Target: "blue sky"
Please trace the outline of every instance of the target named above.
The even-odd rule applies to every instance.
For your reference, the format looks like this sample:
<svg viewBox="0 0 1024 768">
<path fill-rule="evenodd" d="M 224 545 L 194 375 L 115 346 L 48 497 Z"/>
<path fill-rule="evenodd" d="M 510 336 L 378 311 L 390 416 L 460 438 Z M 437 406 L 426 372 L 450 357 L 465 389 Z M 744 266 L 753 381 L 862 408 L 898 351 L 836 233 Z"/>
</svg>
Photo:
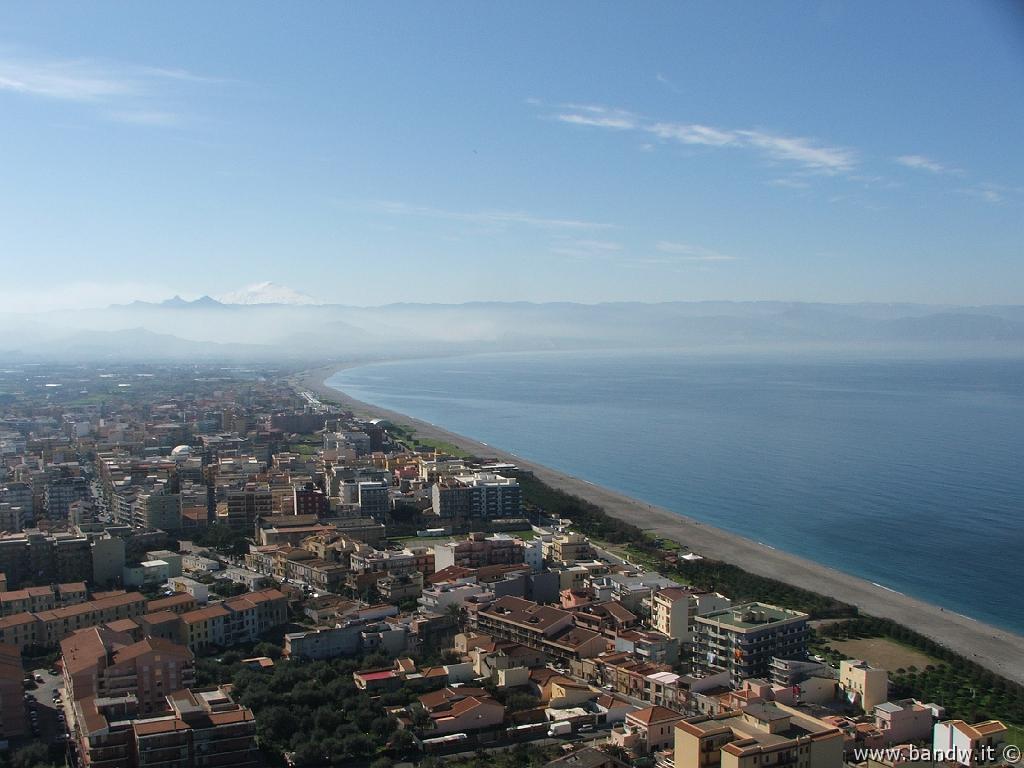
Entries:
<svg viewBox="0 0 1024 768">
<path fill-rule="evenodd" d="M 1011 3 L 673 3 L 644 5 L 579 3 L 55 4 L 8 5 L 0 22 L 0 301 L 8 310 L 222 293 L 269 279 L 335 303 L 376 304 L 398 301 L 765 299 L 987 303 L 1024 303 L 1024 13 Z"/>
</svg>

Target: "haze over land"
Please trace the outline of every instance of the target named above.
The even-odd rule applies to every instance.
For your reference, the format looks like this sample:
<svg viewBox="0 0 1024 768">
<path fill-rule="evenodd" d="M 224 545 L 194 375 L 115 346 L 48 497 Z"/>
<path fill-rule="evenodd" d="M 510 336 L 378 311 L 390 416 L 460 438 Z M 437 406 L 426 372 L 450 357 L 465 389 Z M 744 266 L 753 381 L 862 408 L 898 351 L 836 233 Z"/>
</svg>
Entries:
<svg viewBox="0 0 1024 768">
<path fill-rule="evenodd" d="M 1024 354 L 1024 305 L 1000 305 L 979 307 L 865 303 L 845 304 L 787 302 L 541 303 L 392 304 L 370 308 L 324 303 L 286 287 L 266 283 L 223 296 L 224 302 L 206 296 L 190 301 L 177 297 L 161 302 L 133 302 L 101 309 L 1 314 L 7 332 L 0 342 L 0 352 L 14 359 L 175 359 L 223 357 L 236 360 L 377 358 L 482 352 L 636 348 L 679 348 L 697 351 L 841 350 L 953 355 Z"/>
</svg>

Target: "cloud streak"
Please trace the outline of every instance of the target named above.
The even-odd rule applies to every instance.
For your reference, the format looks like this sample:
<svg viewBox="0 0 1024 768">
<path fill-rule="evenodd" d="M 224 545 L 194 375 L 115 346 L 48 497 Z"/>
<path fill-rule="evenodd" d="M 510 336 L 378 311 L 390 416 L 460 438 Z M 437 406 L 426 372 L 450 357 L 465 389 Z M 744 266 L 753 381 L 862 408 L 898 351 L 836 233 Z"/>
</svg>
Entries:
<svg viewBox="0 0 1024 768">
<path fill-rule="evenodd" d="M 1009 197 L 1011 201 L 1015 196 L 1021 194 L 1024 189 L 1011 187 L 1005 185 L 988 182 L 983 182 L 969 187 L 961 188 L 956 191 L 963 194 L 993 205 L 1000 205 L 1008 202 Z"/>
<path fill-rule="evenodd" d="M 649 120 L 629 111 L 595 105 L 566 104 L 553 118 L 559 122 L 574 125 L 645 133 L 664 141 L 673 141 L 685 145 L 743 149 L 755 152 L 774 162 L 795 164 L 804 169 L 828 174 L 849 173 L 858 163 L 857 153 L 849 148 L 827 145 L 807 137 L 782 135 L 761 130 L 726 128 L 695 123 Z"/>
<path fill-rule="evenodd" d="M 555 120 L 568 124 L 625 130 L 637 130 L 640 126 L 640 119 L 634 114 L 626 110 L 609 108 L 597 105 L 575 104 L 563 104 L 564 111 L 554 115 Z"/>
<path fill-rule="evenodd" d="M 604 258 L 619 254 L 623 248 L 622 244 L 614 241 L 587 239 L 563 239 L 557 241 L 548 249 L 552 253 L 577 259 L 598 258 Z"/>
<path fill-rule="evenodd" d="M 57 61 L 21 61 L 3 57 L 0 61 L 0 90 L 52 99 L 80 102 L 91 102 L 132 95 L 138 92 L 138 84 L 127 78 L 117 76 L 87 61 L 81 60 Z"/>
<path fill-rule="evenodd" d="M 64 59 L 15 56 L 0 54 L 0 91 L 22 96 L 81 105 L 94 109 L 99 117 L 115 122 L 154 126 L 171 126 L 183 123 L 181 116 L 153 102 L 162 100 L 161 85 L 170 86 L 170 82 L 204 84 L 230 82 L 226 80 L 198 75 L 182 69 L 110 64 L 87 59 Z"/>
<path fill-rule="evenodd" d="M 940 174 L 961 173 L 958 169 L 952 168 L 944 165 L 923 155 L 902 155 L 893 159 L 896 163 L 905 167 L 917 170 L 923 170 L 935 174 Z"/>
<path fill-rule="evenodd" d="M 373 201 L 371 205 L 374 209 L 390 215 L 413 216 L 451 220 L 483 225 L 510 226 L 514 225 L 545 229 L 585 230 L 611 228 L 611 224 L 574 219 L 555 218 L 539 216 L 522 211 L 498 210 L 466 211 L 455 211 L 394 201 Z"/>
<path fill-rule="evenodd" d="M 181 125 L 184 121 L 181 115 L 171 112 L 156 110 L 121 110 L 105 113 L 106 117 L 112 121 L 132 125 L 157 126 L 169 127 Z"/>
<path fill-rule="evenodd" d="M 735 261 L 737 257 L 729 255 L 701 246 L 688 243 L 665 241 L 660 241 L 655 246 L 656 250 L 672 256 L 673 260 L 684 261 L 711 262 L 720 262 Z"/>
</svg>

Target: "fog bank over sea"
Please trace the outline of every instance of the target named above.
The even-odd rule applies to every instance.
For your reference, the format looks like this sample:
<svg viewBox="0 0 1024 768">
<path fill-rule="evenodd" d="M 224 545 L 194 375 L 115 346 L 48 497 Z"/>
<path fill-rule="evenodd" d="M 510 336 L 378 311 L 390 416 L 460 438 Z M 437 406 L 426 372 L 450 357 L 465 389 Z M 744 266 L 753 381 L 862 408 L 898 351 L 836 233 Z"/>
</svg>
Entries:
<svg viewBox="0 0 1024 768">
<path fill-rule="evenodd" d="M 1018 560 L 1024 544 L 1024 359 L 917 360 L 844 356 L 695 356 L 676 353 L 573 352 L 482 355 L 373 364 L 341 371 L 327 382 L 357 399 L 414 416 L 554 468 L 977 619 L 1024 634 L 1024 602 L 981 598 L 998 585 L 999 594 L 1017 595 L 1024 586 Z"/>
</svg>

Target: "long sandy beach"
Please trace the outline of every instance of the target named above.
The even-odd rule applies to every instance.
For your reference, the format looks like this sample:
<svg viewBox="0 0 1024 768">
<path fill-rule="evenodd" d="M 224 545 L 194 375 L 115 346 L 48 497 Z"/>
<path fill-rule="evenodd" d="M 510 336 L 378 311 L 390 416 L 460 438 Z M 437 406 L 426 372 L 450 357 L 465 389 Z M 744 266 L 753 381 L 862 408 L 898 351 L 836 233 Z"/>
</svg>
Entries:
<svg viewBox="0 0 1024 768">
<path fill-rule="evenodd" d="M 493 457 L 514 463 L 533 472 L 543 482 L 601 506 L 607 513 L 686 546 L 703 556 L 735 564 L 751 572 L 824 594 L 857 606 L 863 613 L 894 620 L 924 635 L 1014 681 L 1024 684 L 1024 637 L 974 620 L 816 563 L 769 547 L 668 510 L 639 501 L 578 478 L 560 473 L 517 456 L 406 415 L 361 402 L 326 384 L 326 380 L 346 365 L 332 364 L 297 374 L 294 378 L 303 387 L 319 396 L 342 404 L 359 414 L 383 418 L 414 427 L 419 437 L 446 441 L 474 455 Z M 978 600 L 1020 599 L 993 584 L 993 589 Z"/>
</svg>

